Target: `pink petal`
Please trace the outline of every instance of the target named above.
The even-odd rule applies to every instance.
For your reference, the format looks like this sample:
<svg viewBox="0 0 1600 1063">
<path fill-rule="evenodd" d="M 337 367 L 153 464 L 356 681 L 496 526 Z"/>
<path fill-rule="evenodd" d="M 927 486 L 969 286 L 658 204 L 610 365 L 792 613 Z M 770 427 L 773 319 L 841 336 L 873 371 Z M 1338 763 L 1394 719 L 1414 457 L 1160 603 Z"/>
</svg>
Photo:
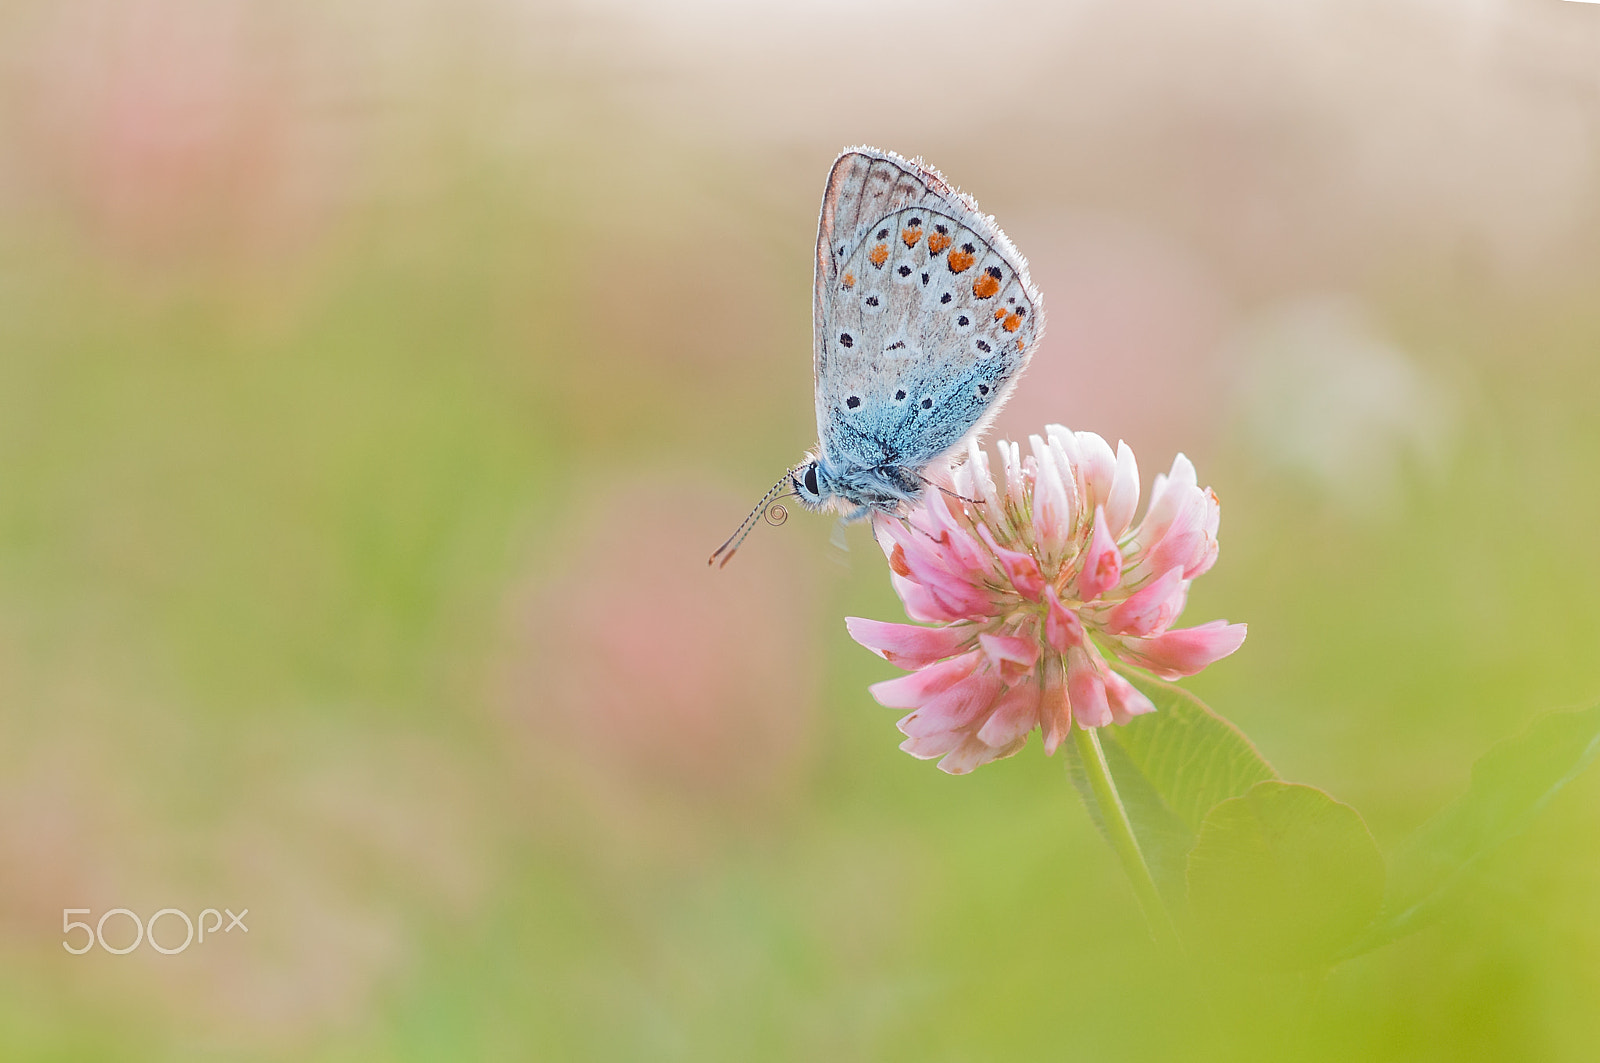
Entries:
<svg viewBox="0 0 1600 1063">
<path fill-rule="evenodd" d="M 1126 679 L 1113 671 L 1107 670 L 1104 676 L 1107 697 L 1113 720 L 1120 725 L 1128 723 L 1133 717 L 1157 711 L 1155 705 Z"/>
<path fill-rule="evenodd" d="M 1041 688 L 1038 681 L 1030 677 L 1027 681 L 1011 687 L 1000 696 L 977 735 L 979 740 L 992 747 L 1001 748 L 1020 738 L 1024 738 L 1038 723 Z"/>
<path fill-rule="evenodd" d="M 1117 585 L 1121 577 L 1122 557 L 1108 529 L 1104 507 L 1096 505 L 1093 529 L 1089 545 L 1083 558 L 1083 567 L 1078 581 L 1080 596 L 1084 601 L 1091 601 Z"/>
<path fill-rule="evenodd" d="M 1080 488 L 1078 466 L 1082 457 L 1075 433 L 1062 426 L 1053 424 L 1046 427 L 1046 433 L 1050 448 L 1068 494 L 1071 520 L 1069 526 L 1074 532 L 1080 515 L 1084 512 L 1087 503 Z"/>
<path fill-rule="evenodd" d="M 946 542 L 928 533 L 921 528 L 904 524 L 891 518 L 884 518 L 881 522 L 880 544 L 893 571 L 902 576 L 926 584 L 932 584 L 954 576 L 957 583 L 969 574 L 963 572 L 959 559 L 946 549 Z"/>
<path fill-rule="evenodd" d="M 1005 684 L 1015 684 L 1030 673 L 1041 651 L 1037 639 L 1012 636 L 985 634 L 979 635 L 979 644 Z"/>
<path fill-rule="evenodd" d="M 930 519 L 927 530 L 932 539 L 940 543 L 953 571 L 963 573 L 979 571 L 986 567 L 984 553 L 980 544 L 973 540 L 964 522 L 955 517 L 943 492 L 931 486 L 923 492 L 923 504 L 913 515 L 925 514 Z"/>
<path fill-rule="evenodd" d="M 1077 615 L 1062 604 L 1053 587 L 1047 587 L 1045 593 L 1047 605 L 1045 628 L 1046 639 L 1053 648 L 1064 655 L 1070 647 L 1083 643 L 1084 635 L 1083 626 Z"/>
<path fill-rule="evenodd" d="M 880 542 L 896 571 L 905 576 L 924 582 L 952 581 L 956 583 L 970 582 L 987 574 L 988 566 L 982 546 L 959 527 L 953 529 L 923 506 L 915 510 L 903 521 L 890 517 L 879 517 L 877 523 L 883 538 L 900 547 L 898 554 L 891 547 Z M 935 496 L 930 492 L 924 495 L 926 501 Z"/>
<path fill-rule="evenodd" d="M 941 572 L 947 570 L 944 562 L 928 546 L 926 540 L 894 518 L 879 515 L 874 517 L 874 535 L 888 562 L 892 575 L 923 585 L 928 571 L 933 568 Z"/>
<path fill-rule="evenodd" d="M 973 469 L 969 461 L 963 461 L 948 468 L 947 473 L 950 488 L 955 494 L 974 501 L 979 501 L 979 495 L 973 483 Z"/>
<path fill-rule="evenodd" d="M 1013 755 L 1021 749 L 1026 739 L 1019 740 L 1002 749 L 989 746 L 974 736 L 969 738 L 939 762 L 938 767 L 945 772 L 955 775 L 965 774 L 986 763 Z"/>
<path fill-rule="evenodd" d="M 1105 684 L 1096 661 L 1090 655 L 1091 651 L 1081 646 L 1073 649 L 1067 656 L 1067 691 L 1074 718 L 1081 727 L 1099 727 L 1111 723 L 1113 719 L 1107 696 Z"/>
<path fill-rule="evenodd" d="M 1120 537 L 1127 531 L 1138 505 L 1140 489 L 1138 466 L 1132 450 L 1126 443 L 1119 440 L 1116 469 L 1110 493 L 1105 503 L 1107 524 L 1113 537 Z"/>
<path fill-rule="evenodd" d="M 857 617 L 846 617 L 847 631 L 853 639 L 891 663 L 908 670 L 916 670 L 953 655 L 967 647 L 977 629 L 971 624 L 936 627 L 881 622 Z"/>
<path fill-rule="evenodd" d="M 1060 657 L 1052 656 L 1046 660 L 1043 670 L 1043 680 L 1038 711 L 1046 755 L 1052 755 L 1069 732 L 1071 723 L 1071 710 L 1067 695 L 1063 661 Z"/>
<path fill-rule="evenodd" d="M 1105 627 L 1108 632 L 1115 635 L 1151 636 L 1166 630 L 1180 614 L 1185 603 L 1187 590 L 1181 567 L 1175 566 L 1168 569 L 1157 578 L 1116 606 L 1108 616 Z"/>
<path fill-rule="evenodd" d="M 1084 488 L 1083 503 L 1086 510 L 1105 503 L 1110 497 L 1117 470 L 1117 460 L 1109 445 L 1104 438 L 1093 432 L 1081 431 L 1074 434 L 1080 454 L 1078 468 L 1080 480 Z"/>
<path fill-rule="evenodd" d="M 960 744 L 940 761 L 938 766 L 941 770 L 953 775 L 966 774 L 990 760 L 995 751 L 974 736 L 965 736 Z"/>
<path fill-rule="evenodd" d="M 884 707 L 915 709 L 967 679 L 984 659 L 977 649 L 959 656 L 931 665 L 911 674 L 873 684 L 868 688 L 873 697 Z"/>
<path fill-rule="evenodd" d="M 1074 511 L 1068 486 L 1072 477 L 1071 470 L 1057 459 L 1057 451 L 1034 434 L 1030 439 L 1037 465 L 1032 514 L 1034 536 L 1041 557 L 1051 561 L 1060 559 L 1074 531 Z"/>
<path fill-rule="evenodd" d="M 971 439 L 968 444 L 968 459 L 962 467 L 969 470 L 972 498 L 985 505 L 998 504 L 998 497 L 990 471 L 988 453 L 980 447 L 976 439 Z"/>
<path fill-rule="evenodd" d="M 1214 565 L 1219 553 L 1219 545 L 1215 538 L 1207 537 L 1204 541 L 1202 546 L 1197 550 L 1185 572 L 1185 579 L 1192 579 L 1207 572 Z"/>
<path fill-rule="evenodd" d="M 951 731 L 923 737 L 909 737 L 900 743 L 901 750 L 919 759 L 931 759 L 942 756 L 966 741 L 968 736 L 962 731 Z"/>
<path fill-rule="evenodd" d="M 1158 541 L 1165 533 L 1178 511 L 1182 487 L 1198 488 L 1197 475 L 1191 462 L 1180 452 L 1175 458 L 1170 474 L 1158 474 L 1152 488 L 1149 508 L 1135 533 L 1141 545 L 1148 546 Z"/>
<path fill-rule="evenodd" d="M 900 730 L 909 737 L 924 737 L 947 731 L 965 729 L 986 712 L 995 701 L 1001 690 L 1000 676 L 994 671 L 986 668 L 974 672 L 970 677 L 930 698 L 898 723 Z"/>
<path fill-rule="evenodd" d="M 1019 595 L 1031 601 L 1039 601 L 1047 585 L 1034 558 L 1029 554 L 1007 549 L 998 545 L 987 525 L 981 523 L 977 529 L 979 534 L 988 545 L 1003 569 L 1009 582 Z"/>
<path fill-rule="evenodd" d="M 1062 464 L 1063 470 L 1075 469 L 1080 460 L 1075 432 L 1062 425 L 1053 423 L 1046 425 L 1046 436 L 1052 445 L 1058 447 L 1068 460 Z"/>
<path fill-rule="evenodd" d="M 941 530 L 942 539 L 933 539 L 917 528 L 908 528 L 895 521 L 884 521 L 878 526 L 881 531 L 880 545 L 885 551 L 893 575 L 915 583 L 921 590 L 909 591 L 895 581 L 895 588 L 910 612 L 915 608 L 912 619 L 945 621 L 988 616 L 993 610 L 991 596 L 981 581 L 992 575 L 986 564 L 976 569 L 966 567 L 966 562 L 950 544 L 959 537 L 945 530 Z"/>
<path fill-rule="evenodd" d="M 1019 446 L 1013 442 L 1002 440 L 996 444 L 1001 456 L 1006 485 L 1006 495 L 1009 505 L 1017 512 L 1023 512 L 1026 486 Z"/>
<path fill-rule="evenodd" d="M 1196 487 L 1179 485 L 1168 487 L 1165 497 L 1171 500 L 1173 509 L 1172 518 L 1159 540 L 1146 540 L 1150 548 L 1141 552 L 1137 575 L 1141 577 L 1150 572 L 1161 573 L 1177 564 L 1186 571 L 1203 557 L 1206 547 L 1205 525 L 1210 505 L 1207 494 Z"/>
<path fill-rule="evenodd" d="M 1214 492 L 1208 487 L 1204 493 L 1206 500 L 1206 508 L 1201 524 L 1204 542 L 1191 558 L 1185 569 L 1184 575 L 1186 579 L 1193 579 L 1209 570 L 1215 562 L 1218 555 L 1217 533 L 1220 520 L 1220 504 Z"/>
<path fill-rule="evenodd" d="M 1210 664 L 1232 653 L 1239 648 L 1246 636 L 1247 626 L 1219 620 L 1191 628 L 1173 630 L 1151 638 L 1118 637 L 1113 640 L 1117 656 L 1127 662 L 1147 668 L 1163 679 L 1174 679 L 1197 673 Z"/>
<path fill-rule="evenodd" d="M 891 585 L 903 604 L 910 619 L 921 622 L 936 623 L 946 623 L 967 619 L 966 612 L 948 610 L 943 603 L 923 586 L 891 572 Z"/>
</svg>

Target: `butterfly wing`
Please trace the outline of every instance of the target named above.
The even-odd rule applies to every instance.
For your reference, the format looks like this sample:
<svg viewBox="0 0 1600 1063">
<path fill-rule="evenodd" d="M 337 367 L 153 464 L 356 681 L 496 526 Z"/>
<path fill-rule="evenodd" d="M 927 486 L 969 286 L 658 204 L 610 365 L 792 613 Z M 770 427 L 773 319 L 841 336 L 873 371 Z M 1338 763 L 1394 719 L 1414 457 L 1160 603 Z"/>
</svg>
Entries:
<svg viewBox="0 0 1600 1063">
<path fill-rule="evenodd" d="M 987 426 L 1009 394 L 1042 334 L 1041 300 L 1028 275 L 1027 263 L 992 219 L 930 167 L 875 149 L 857 148 L 842 153 L 830 173 L 820 216 L 814 294 L 814 372 L 819 438 L 824 457 L 840 468 L 898 466 L 916 473 Z"/>
</svg>

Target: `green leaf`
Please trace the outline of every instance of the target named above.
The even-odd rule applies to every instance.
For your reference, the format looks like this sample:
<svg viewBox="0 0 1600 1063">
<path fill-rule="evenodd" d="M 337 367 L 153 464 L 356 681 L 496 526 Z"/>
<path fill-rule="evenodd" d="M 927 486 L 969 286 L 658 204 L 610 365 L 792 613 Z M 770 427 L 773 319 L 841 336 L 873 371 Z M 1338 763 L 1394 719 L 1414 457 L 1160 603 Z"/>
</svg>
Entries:
<svg viewBox="0 0 1600 1063">
<path fill-rule="evenodd" d="M 1600 750 L 1600 709 L 1599 705 L 1582 710 L 1550 713 L 1538 718 L 1521 734 L 1497 744 L 1475 764 L 1467 792 L 1425 824 L 1399 848 L 1391 860 L 1390 886 L 1381 918 L 1350 954 L 1357 954 L 1422 928 L 1439 915 L 1444 905 L 1487 854 L 1522 831 L 1561 788 L 1581 774 Z"/>
<path fill-rule="evenodd" d="M 1215 953 L 1245 957 L 1270 966 L 1300 969 L 1331 961 L 1370 923 L 1382 904 L 1385 880 L 1384 861 L 1359 813 L 1311 786 L 1269 781 L 1256 784 L 1243 796 L 1219 803 L 1206 817 L 1187 863 L 1192 939 Z"/>
<path fill-rule="evenodd" d="M 1165 903 L 1175 912 L 1183 909 L 1186 859 L 1206 814 L 1220 802 L 1243 794 L 1258 782 L 1277 778 L 1276 773 L 1238 729 L 1182 688 L 1132 673 L 1123 674 L 1158 707 L 1156 712 L 1135 718 L 1128 725 L 1099 728 L 1099 736 L 1107 763 L 1143 855 Z M 1068 767 L 1086 806 L 1103 834 L 1106 830 L 1076 750 L 1067 743 Z"/>
</svg>

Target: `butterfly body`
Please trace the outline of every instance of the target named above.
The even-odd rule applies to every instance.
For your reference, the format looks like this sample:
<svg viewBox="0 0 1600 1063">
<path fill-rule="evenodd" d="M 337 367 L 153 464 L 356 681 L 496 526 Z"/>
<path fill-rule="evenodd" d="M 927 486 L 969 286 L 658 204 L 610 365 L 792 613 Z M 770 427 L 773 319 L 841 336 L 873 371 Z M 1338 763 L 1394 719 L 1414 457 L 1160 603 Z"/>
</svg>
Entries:
<svg viewBox="0 0 1600 1063">
<path fill-rule="evenodd" d="M 924 471 L 985 429 L 1008 397 L 1043 332 L 1042 299 L 1029 278 L 1027 263 L 991 217 L 932 168 L 888 152 L 860 146 L 841 153 L 830 172 L 820 212 L 814 280 L 814 374 L 818 443 L 767 495 L 711 560 L 726 563 L 762 513 L 774 522 L 775 499 L 786 490 L 813 510 L 842 509 L 848 521 L 877 512 L 898 514 L 918 500 L 928 484 Z"/>
<path fill-rule="evenodd" d="M 1041 299 L 1029 280 L 1026 262 L 993 221 L 931 168 L 876 149 L 856 148 L 841 154 L 829 175 L 819 223 L 814 290 L 814 375 L 819 444 L 791 474 L 795 494 L 810 508 L 844 507 L 849 520 L 877 510 L 894 513 L 917 500 L 925 486 L 924 470 L 987 426 L 1008 396 L 1042 332 Z"/>
</svg>

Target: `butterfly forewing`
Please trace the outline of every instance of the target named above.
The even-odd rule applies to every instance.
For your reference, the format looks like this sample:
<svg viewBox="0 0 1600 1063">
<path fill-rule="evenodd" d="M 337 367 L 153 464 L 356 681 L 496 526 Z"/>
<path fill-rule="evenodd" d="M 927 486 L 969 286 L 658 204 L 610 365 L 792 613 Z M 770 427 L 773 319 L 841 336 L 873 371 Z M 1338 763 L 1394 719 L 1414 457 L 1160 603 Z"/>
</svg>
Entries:
<svg viewBox="0 0 1600 1063">
<path fill-rule="evenodd" d="M 1026 263 L 992 221 L 934 171 L 891 155 L 865 149 L 842 154 L 830 177 L 820 220 L 815 296 L 815 356 L 817 416 L 823 453 L 835 464 L 867 466 L 897 465 L 915 472 L 986 425 L 1003 402 L 1027 361 L 1042 329 L 1039 298 L 1028 277 Z"/>
</svg>

